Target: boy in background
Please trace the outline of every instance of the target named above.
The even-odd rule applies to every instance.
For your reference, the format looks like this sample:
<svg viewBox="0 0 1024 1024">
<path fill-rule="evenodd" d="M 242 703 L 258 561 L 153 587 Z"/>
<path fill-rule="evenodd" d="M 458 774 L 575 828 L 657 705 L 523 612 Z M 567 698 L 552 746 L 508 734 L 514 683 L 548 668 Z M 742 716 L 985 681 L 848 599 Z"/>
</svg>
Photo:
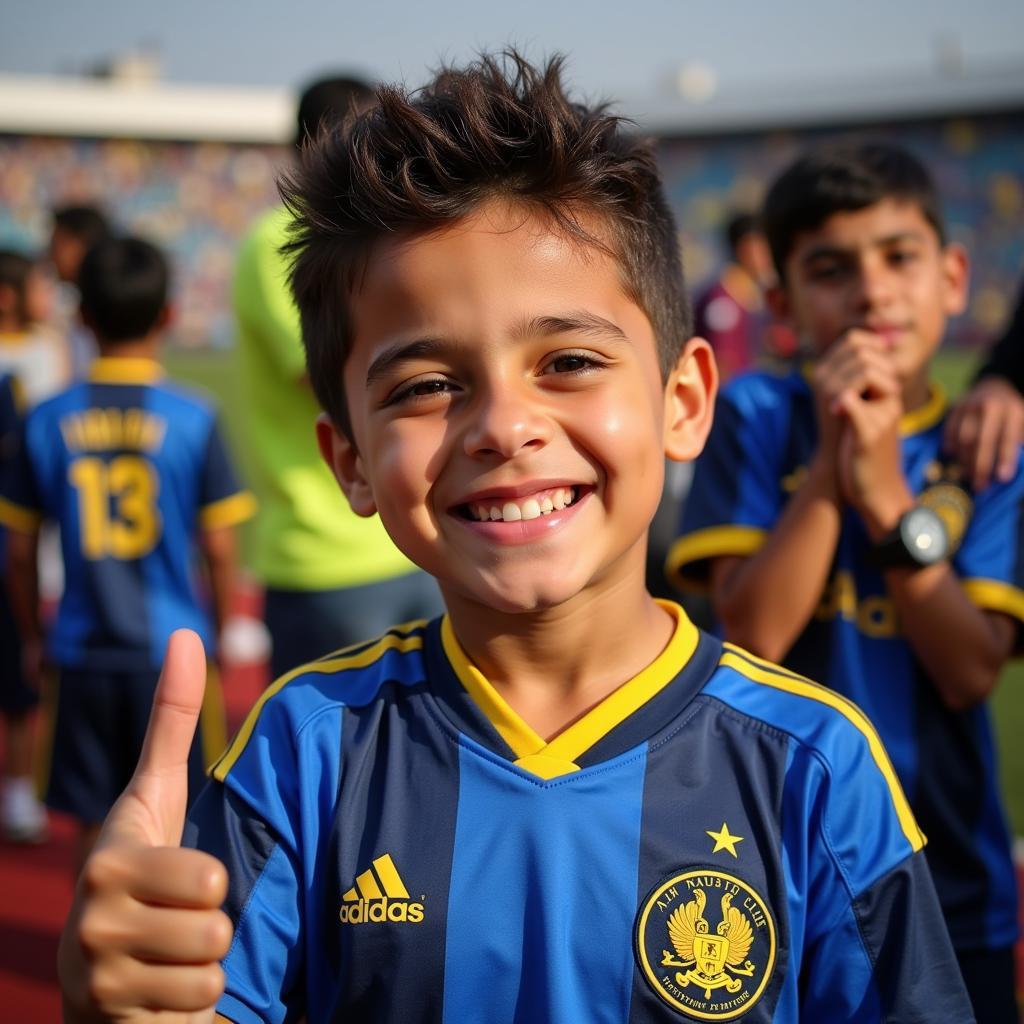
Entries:
<svg viewBox="0 0 1024 1024">
<path fill-rule="evenodd" d="M 26 649 L 41 650 L 36 565 L 38 529 L 45 519 L 59 523 L 66 580 L 55 623 L 46 639 L 46 660 L 55 667 L 56 704 L 44 793 L 47 804 L 80 820 L 83 856 L 133 768 L 141 743 L 164 648 L 171 631 L 187 624 L 212 647 L 227 613 L 236 566 L 234 525 L 251 515 L 253 498 L 237 486 L 210 402 L 165 381 L 156 357 L 169 318 L 167 265 L 160 251 L 145 241 L 128 238 L 103 242 L 89 251 L 79 272 L 83 321 L 95 332 L 100 353 L 87 378 L 30 411 L 0 509 L 0 519 L 8 528 L 8 585 Z M 219 692 L 212 680 L 207 695 L 208 747 L 191 755 L 196 778 L 215 751 Z M 213 623 L 199 599 L 194 571 L 197 546 L 205 560 L 213 602 Z"/>
<path fill-rule="evenodd" d="M 946 240 L 936 192 L 926 169 L 898 147 L 867 143 L 826 148 L 800 159 L 779 177 L 766 198 L 763 220 L 779 276 L 773 307 L 794 326 L 813 365 L 787 375 L 754 374 L 736 381 L 721 397 L 708 447 L 698 461 L 691 498 L 669 566 L 681 582 L 707 583 L 726 638 L 797 672 L 819 672 L 826 683 L 861 706 L 880 732 L 928 842 L 928 859 L 978 1021 L 1016 1023 L 1012 948 L 1017 932 L 1017 898 L 1007 825 L 1000 802 L 987 699 L 1017 642 L 1024 601 L 1019 525 L 1024 475 L 974 493 L 941 454 L 946 399 L 930 380 L 930 366 L 949 317 L 962 311 L 967 297 L 967 254 Z"/>
<path fill-rule="evenodd" d="M 36 797 L 32 771 L 32 714 L 38 702 L 38 689 L 27 682 L 22 661 L 23 650 L 5 587 L 0 584 L 0 713 L 4 726 L 4 773 L 2 795 L 0 799 L 0 827 L 6 840 L 21 843 L 43 842 L 47 834 L 47 822 L 45 810 Z M 21 401 L 16 378 L 10 374 L 0 374 L 0 486 L 13 461 L 19 438 Z M 0 525 L 0 581 L 3 576 L 6 542 L 4 529 Z"/>
<path fill-rule="evenodd" d="M 67 1021 L 141 1020 L 160 1008 L 229 1021 L 650 1022 L 692 1019 L 758 1022 L 971 1018 L 922 856 L 922 839 L 870 725 L 835 695 L 700 634 L 677 605 L 653 601 L 644 584 L 647 530 L 661 495 L 664 459 L 694 459 L 709 429 L 717 376 L 709 345 L 691 338 L 675 229 L 650 147 L 623 135 L 615 118 L 565 97 L 557 60 L 537 70 L 515 54 L 445 71 L 423 92 L 381 88 L 378 107 L 319 140 L 287 194 L 299 221 L 294 279 L 312 384 L 325 410 L 316 427 L 321 451 L 357 514 L 378 514 L 400 549 L 439 581 L 448 612 L 292 671 L 266 691 L 194 808 L 183 850 L 184 760 L 199 699 L 203 652 L 188 633 L 173 637 L 141 764 L 87 865 L 59 955 Z"/>
</svg>

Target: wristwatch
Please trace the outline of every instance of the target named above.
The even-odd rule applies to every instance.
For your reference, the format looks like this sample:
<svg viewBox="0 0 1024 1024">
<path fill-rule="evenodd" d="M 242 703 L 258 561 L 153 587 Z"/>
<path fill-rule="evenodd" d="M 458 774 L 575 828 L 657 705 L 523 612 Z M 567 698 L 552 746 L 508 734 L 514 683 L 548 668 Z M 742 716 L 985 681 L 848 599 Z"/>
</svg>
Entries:
<svg viewBox="0 0 1024 1024">
<path fill-rule="evenodd" d="M 918 504 L 903 514 L 892 531 L 872 548 L 870 560 L 876 568 L 892 568 L 897 567 L 920 568 L 933 565 L 950 554 L 950 542 L 946 526 L 941 516 L 932 508 Z"/>
</svg>

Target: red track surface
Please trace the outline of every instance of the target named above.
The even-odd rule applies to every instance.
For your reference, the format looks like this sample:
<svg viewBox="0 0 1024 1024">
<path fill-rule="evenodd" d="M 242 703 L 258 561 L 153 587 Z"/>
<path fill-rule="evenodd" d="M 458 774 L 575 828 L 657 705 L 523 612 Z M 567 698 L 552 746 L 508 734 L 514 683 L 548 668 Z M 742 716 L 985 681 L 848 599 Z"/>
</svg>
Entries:
<svg viewBox="0 0 1024 1024">
<path fill-rule="evenodd" d="M 61 1020 L 55 963 L 58 935 L 71 900 L 74 853 L 74 832 L 71 820 L 51 815 L 52 836 L 48 843 L 34 848 L 0 844 L 0 1019 L 21 1024 L 56 1024 Z M 267 672 L 261 665 L 225 671 L 223 677 L 230 726 L 233 730 L 267 683 Z M 1018 947 L 1018 991 L 1024 994 L 1024 940 Z M 1024 893 L 1024 863 L 1017 868 L 1021 889 Z"/>
</svg>

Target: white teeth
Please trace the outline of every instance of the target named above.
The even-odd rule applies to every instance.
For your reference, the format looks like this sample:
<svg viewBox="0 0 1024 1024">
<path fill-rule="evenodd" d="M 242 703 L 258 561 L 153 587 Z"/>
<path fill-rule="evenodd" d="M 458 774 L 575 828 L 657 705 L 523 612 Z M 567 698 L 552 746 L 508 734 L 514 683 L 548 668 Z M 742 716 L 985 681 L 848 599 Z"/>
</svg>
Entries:
<svg viewBox="0 0 1024 1024">
<path fill-rule="evenodd" d="M 555 488 L 536 497 L 525 498 L 520 504 L 509 500 L 501 506 L 494 505 L 472 504 L 467 507 L 470 517 L 480 522 L 495 521 L 513 522 L 531 520 L 565 508 L 573 503 L 574 488 Z"/>
</svg>

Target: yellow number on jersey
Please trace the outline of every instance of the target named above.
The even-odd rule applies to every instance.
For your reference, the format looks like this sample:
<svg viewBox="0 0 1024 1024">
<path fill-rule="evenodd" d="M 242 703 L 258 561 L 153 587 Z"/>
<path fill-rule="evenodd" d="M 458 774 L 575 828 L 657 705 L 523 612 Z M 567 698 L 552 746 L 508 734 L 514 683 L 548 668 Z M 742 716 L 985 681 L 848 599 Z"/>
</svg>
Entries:
<svg viewBox="0 0 1024 1024">
<path fill-rule="evenodd" d="M 162 522 L 156 502 L 159 489 L 159 479 L 149 461 L 135 455 L 118 455 L 108 463 L 96 457 L 83 457 L 75 460 L 69 467 L 69 480 L 78 492 L 81 546 L 84 557 L 91 560 L 111 557 L 121 560 L 141 558 L 153 549 L 160 537 Z"/>
</svg>

